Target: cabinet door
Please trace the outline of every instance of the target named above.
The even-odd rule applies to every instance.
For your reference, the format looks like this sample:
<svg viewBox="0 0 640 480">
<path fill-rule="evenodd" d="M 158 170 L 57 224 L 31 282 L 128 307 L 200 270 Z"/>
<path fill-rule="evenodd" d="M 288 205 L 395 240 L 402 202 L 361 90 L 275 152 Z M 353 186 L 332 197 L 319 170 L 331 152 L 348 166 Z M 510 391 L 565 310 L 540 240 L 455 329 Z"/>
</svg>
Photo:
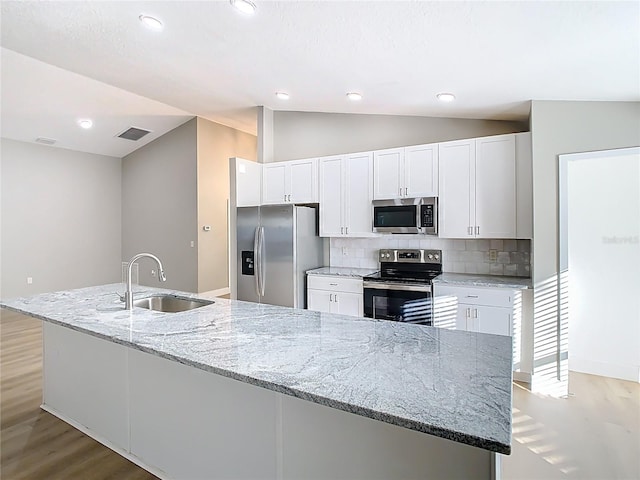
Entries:
<svg viewBox="0 0 640 480">
<path fill-rule="evenodd" d="M 230 167 L 235 172 L 235 176 L 231 179 L 235 178 L 235 195 L 237 207 L 254 206 L 259 206 L 261 202 L 262 174 L 262 165 L 255 162 L 246 160 L 239 158 L 231 158 Z"/>
<path fill-rule="evenodd" d="M 361 294 L 337 292 L 334 296 L 334 303 L 336 307 L 335 312 L 339 314 L 362 317 L 363 315 L 363 295 Z"/>
<path fill-rule="evenodd" d="M 474 225 L 471 212 L 475 210 L 475 143 L 473 139 L 468 141 L 448 142 L 439 145 L 439 238 L 469 238 L 471 225 Z"/>
<path fill-rule="evenodd" d="M 343 189 L 345 223 L 345 234 L 355 237 L 361 237 L 372 236 L 372 204 L 373 161 L 371 152 L 367 153 L 349 155 L 345 157 L 345 184 Z"/>
<path fill-rule="evenodd" d="M 405 196 L 410 198 L 438 196 L 438 144 L 430 144 L 428 145 L 414 146 L 405 148 L 404 168 L 404 174 Z"/>
<path fill-rule="evenodd" d="M 478 306 L 474 306 L 471 321 L 473 331 L 492 334 L 510 336 L 512 335 L 512 320 L 511 309 L 498 307 Z"/>
<path fill-rule="evenodd" d="M 317 311 L 331 313 L 332 302 L 331 300 L 334 294 L 331 292 L 321 290 L 311 289 L 307 289 L 307 309 Z"/>
<path fill-rule="evenodd" d="M 382 199 L 390 199 L 405 197 L 405 192 L 403 183 L 402 166 L 404 155 L 404 150 L 400 148 L 377 151 L 374 154 L 374 187 L 373 198 L 377 200 Z"/>
<path fill-rule="evenodd" d="M 263 187 L 262 204 L 280 204 L 287 203 L 287 199 L 286 195 L 289 193 L 286 187 L 286 173 L 287 165 L 283 162 L 271 164 L 265 164 L 263 167 Z"/>
<path fill-rule="evenodd" d="M 502 135 L 500 136 L 476 139 L 476 172 L 475 233 L 477 237 L 488 238 L 516 238 L 516 198 L 515 183 L 516 179 L 515 164 L 515 135 Z"/>
<path fill-rule="evenodd" d="M 289 162 L 290 170 L 290 177 L 289 181 L 291 197 L 287 199 L 293 203 L 314 203 L 318 201 L 318 195 L 317 163 L 317 159 L 309 159 L 305 160 L 300 160 Z"/>
<path fill-rule="evenodd" d="M 343 161 L 342 157 L 327 157 L 319 160 L 319 222 L 320 236 L 325 237 L 335 237 L 344 234 L 343 215 L 343 207 L 342 190 L 344 190 L 343 171 Z"/>
</svg>

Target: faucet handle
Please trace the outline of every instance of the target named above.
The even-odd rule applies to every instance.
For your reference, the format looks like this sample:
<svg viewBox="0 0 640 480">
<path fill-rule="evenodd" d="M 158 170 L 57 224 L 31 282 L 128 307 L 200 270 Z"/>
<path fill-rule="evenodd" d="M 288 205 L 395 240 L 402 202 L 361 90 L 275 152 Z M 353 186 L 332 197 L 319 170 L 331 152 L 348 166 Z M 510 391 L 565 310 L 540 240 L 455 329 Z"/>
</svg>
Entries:
<svg viewBox="0 0 640 480">
<path fill-rule="evenodd" d="M 125 302 L 125 294 L 120 294 L 119 292 L 115 292 L 116 294 L 117 295 L 118 295 L 120 302 Z"/>
</svg>

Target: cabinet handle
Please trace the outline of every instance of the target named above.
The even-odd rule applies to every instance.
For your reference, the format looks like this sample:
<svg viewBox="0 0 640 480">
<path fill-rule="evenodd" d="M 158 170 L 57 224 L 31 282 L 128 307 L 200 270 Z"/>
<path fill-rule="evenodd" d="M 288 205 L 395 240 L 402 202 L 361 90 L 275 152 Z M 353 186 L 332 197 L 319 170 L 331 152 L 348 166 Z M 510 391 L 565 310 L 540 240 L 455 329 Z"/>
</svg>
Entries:
<svg viewBox="0 0 640 480">
<path fill-rule="evenodd" d="M 288 198 L 289 203 L 291 200 L 291 196 L 289 193 Z"/>
<path fill-rule="evenodd" d="M 345 234 L 348 234 L 348 227 L 345 227 Z"/>
<path fill-rule="evenodd" d="M 478 298 L 478 295 L 467 295 L 466 298 Z"/>
<path fill-rule="evenodd" d="M 473 309 L 473 316 L 472 318 L 476 319 L 478 318 L 478 314 L 477 309 Z"/>
<path fill-rule="evenodd" d="M 469 226 L 468 229 L 468 235 L 472 235 L 473 234 L 473 230 L 472 226 Z"/>
<path fill-rule="evenodd" d="M 338 303 L 338 299 L 337 294 L 334 294 L 334 299 L 335 303 Z"/>
<path fill-rule="evenodd" d="M 479 235 L 480 233 L 480 227 L 478 226 L 476 226 L 476 235 Z"/>
<path fill-rule="evenodd" d="M 287 196 L 285 193 L 284 198 L 284 202 L 288 201 L 287 200 Z"/>
<path fill-rule="evenodd" d="M 336 286 L 339 284 L 335 283 L 330 283 L 331 286 Z"/>
<path fill-rule="evenodd" d="M 402 196 L 402 187 L 400 187 L 399 191 L 399 195 Z"/>
<path fill-rule="evenodd" d="M 466 318 L 470 318 L 470 308 L 466 308 Z"/>
<path fill-rule="evenodd" d="M 344 234 L 344 227 L 341 227 L 341 234 Z"/>
<path fill-rule="evenodd" d="M 405 187 L 405 196 L 408 195 L 408 188 Z"/>
</svg>

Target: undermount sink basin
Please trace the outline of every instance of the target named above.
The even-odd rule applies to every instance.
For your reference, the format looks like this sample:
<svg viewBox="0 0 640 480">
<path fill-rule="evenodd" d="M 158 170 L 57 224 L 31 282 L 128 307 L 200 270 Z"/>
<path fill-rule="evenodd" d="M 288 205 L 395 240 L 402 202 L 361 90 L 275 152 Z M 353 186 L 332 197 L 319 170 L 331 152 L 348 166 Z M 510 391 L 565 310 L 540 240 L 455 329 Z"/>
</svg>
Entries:
<svg viewBox="0 0 640 480">
<path fill-rule="evenodd" d="M 133 301 L 133 306 L 166 313 L 173 313 L 186 311 L 213 304 L 214 301 L 178 297 L 173 295 L 160 295 L 143 298 Z"/>
</svg>

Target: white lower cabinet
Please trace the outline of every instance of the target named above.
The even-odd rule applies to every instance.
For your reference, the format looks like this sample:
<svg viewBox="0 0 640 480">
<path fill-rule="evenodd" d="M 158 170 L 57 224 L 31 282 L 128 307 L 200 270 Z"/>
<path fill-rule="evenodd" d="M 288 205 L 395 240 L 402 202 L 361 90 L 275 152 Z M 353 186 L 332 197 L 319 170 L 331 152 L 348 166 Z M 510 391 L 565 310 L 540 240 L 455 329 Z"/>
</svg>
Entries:
<svg viewBox="0 0 640 480">
<path fill-rule="evenodd" d="M 516 300 L 517 292 L 507 288 L 471 287 L 434 284 L 434 326 L 477 332 L 509 336 L 513 336 L 513 324 L 514 318 L 520 318 L 516 309 L 520 307 Z"/>
<path fill-rule="evenodd" d="M 363 315 L 363 283 L 362 279 L 354 278 L 347 278 L 336 276 L 312 275 L 308 275 L 307 288 L 307 309 L 316 311 L 339 314 L 362 317 Z"/>
</svg>

